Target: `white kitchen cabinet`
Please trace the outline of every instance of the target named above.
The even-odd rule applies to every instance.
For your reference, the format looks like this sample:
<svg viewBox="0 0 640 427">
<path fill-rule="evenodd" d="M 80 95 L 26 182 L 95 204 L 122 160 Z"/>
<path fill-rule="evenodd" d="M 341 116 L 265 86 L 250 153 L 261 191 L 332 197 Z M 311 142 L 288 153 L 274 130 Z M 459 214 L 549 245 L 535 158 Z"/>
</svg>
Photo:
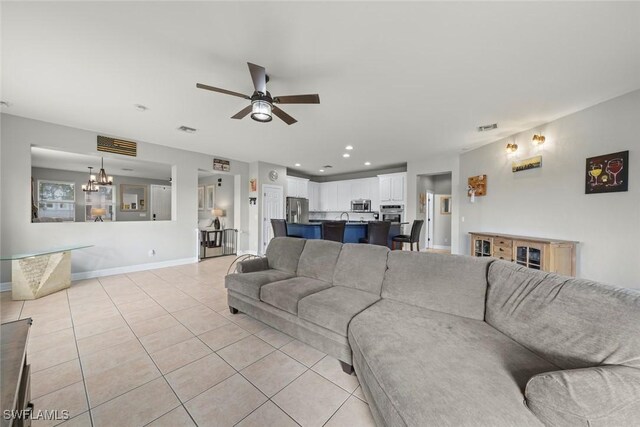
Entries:
<svg viewBox="0 0 640 427">
<path fill-rule="evenodd" d="M 379 211 L 380 207 L 380 190 L 379 179 L 376 177 L 366 179 L 366 184 L 369 189 L 369 197 L 371 201 L 371 211 Z"/>
<path fill-rule="evenodd" d="M 294 197 L 307 198 L 309 197 L 308 188 L 308 179 L 293 177 L 287 177 L 287 197 Z"/>
<path fill-rule="evenodd" d="M 379 178 L 380 198 L 380 202 L 383 203 L 387 202 L 391 200 L 391 177 L 387 176 L 380 176 Z"/>
<path fill-rule="evenodd" d="M 337 181 L 337 211 L 349 211 L 351 208 L 352 193 L 351 190 L 351 181 Z"/>
<path fill-rule="evenodd" d="M 321 202 L 320 183 L 310 181 L 308 182 L 309 204 L 309 211 L 321 211 Z"/>
<path fill-rule="evenodd" d="M 371 199 L 370 191 L 367 179 L 357 179 L 355 180 L 351 180 L 351 200 L 367 199 Z"/>
<path fill-rule="evenodd" d="M 322 211 L 338 211 L 338 193 L 337 189 L 338 187 L 337 182 L 327 182 L 320 184 L 321 202 L 321 207 L 320 205 Z"/>
<path fill-rule="evenodd" d="M 398 173 L 396 174 L 379 175 L 380 201 L 381 204 L 392 203 L 405 203 L 406 173 Z"/>
</svg>

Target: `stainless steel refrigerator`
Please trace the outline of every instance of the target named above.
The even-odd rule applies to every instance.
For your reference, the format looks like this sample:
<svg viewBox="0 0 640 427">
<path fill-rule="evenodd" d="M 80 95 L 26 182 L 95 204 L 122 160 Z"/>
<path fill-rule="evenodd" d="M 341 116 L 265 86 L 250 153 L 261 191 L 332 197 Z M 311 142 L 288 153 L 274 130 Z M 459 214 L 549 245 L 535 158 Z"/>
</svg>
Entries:
<svg viewBox="0 0 640 427">
<path fill-rule="evenodd" d="M 286 218 L 287 222 L 292 223 L 307 223 L 309 220 L 309 203 L 308 199 L 304 198 L 287 197 L 286 202 Z"/>
</svg>

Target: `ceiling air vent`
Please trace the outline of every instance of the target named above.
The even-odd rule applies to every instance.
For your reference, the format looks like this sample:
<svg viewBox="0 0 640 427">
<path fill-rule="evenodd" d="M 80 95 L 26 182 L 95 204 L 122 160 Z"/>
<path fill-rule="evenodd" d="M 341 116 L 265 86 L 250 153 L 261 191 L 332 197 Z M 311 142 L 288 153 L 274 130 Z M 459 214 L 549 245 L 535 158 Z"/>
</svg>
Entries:
<svg viewBox="0 0 640 427">
<path fill-rule="evenodd" d="M 325 165 L 321 168 L 325 169 L 332 168 L 332 165 Z"/>
<path fill-rule="evenodd" d="M 494 123 L 494 124 L 478 126 L 477 130 L 480 132 L 491 131 L 489 130 L 497 129 L 498 126 L 497 123 Z"/>
<path fill-rule="evenodd" d="M 183 125 L 178 128 L 178 130 L 188 133 L 195 133 L 197 129 L 189 127 Z"/>
</svg>

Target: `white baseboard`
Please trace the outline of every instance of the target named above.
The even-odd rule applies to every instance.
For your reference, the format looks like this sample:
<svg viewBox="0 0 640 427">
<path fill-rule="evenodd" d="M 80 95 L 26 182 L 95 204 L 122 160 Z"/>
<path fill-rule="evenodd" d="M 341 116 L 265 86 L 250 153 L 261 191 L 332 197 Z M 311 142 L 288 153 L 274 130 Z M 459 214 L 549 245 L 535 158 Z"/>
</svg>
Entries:
<svg viewBox="0 0 640 427">
<path fill-rule="evenodd" d="M 447 250 L 451 250 L 451 246 L 437 245 L 433 245 L 432 248 L 435 249 Z"/>
<path fill-rule="evenodd" d="M 119 274 L 123 274 L 154 269 L 176 266 L 198 262 L 198 257 L 194 258 L 187 258 L 150 263 L 111 268 L 107 269 L 89 271 L 74 273 L 71 274 L 71 280 L 74 281 Z M 11 282 L 0 283 L 0 292 L 11 291 Z"/>
<path fill-rule="evenodd" d="M 246 255 L 254 255 L 258 256 L 257 251 L 247 250 L 249 251 L 237 251 L 237 256 Z"/>
<path fill-rule="evenodd" d="M 141 264 L 128 266 L 111 268 L 107 269 L 84 272 L 72 273 L 72 281 L 119 274 L 123 274 L 147 270 L 169 267 L 182 265 L 186 264 L 197 263 L 199 259 L 195 257 L 193 258 L 187 258 L 150 263 Z"/>
</svg>

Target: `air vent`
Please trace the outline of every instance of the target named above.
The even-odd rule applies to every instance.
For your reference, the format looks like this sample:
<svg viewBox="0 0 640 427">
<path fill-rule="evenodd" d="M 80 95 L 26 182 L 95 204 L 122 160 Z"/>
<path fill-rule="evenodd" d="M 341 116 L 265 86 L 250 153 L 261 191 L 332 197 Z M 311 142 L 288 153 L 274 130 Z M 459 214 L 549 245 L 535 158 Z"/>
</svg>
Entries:
<svg viewBox="0 0 640 427">
<path fill-rule="evenodd" d="M 178 128 L 178 130 L 188 133 L 195 133 L 197 129 L 186 126 L 183 125 Z"/>
<path fill-rule="evenodd" d="M 322 167 L 325 169 L 332 168 L 332 165 L 326 165 Z"/>
<path fill-rule="evenodd" d="M 494 124 L 478 126 L 477 130 L 479 131 L 477 132 L 483 132 L 492 130 L 497 129 L 498 126 L 497 123 L 494 123 Z"/>
</svg>

